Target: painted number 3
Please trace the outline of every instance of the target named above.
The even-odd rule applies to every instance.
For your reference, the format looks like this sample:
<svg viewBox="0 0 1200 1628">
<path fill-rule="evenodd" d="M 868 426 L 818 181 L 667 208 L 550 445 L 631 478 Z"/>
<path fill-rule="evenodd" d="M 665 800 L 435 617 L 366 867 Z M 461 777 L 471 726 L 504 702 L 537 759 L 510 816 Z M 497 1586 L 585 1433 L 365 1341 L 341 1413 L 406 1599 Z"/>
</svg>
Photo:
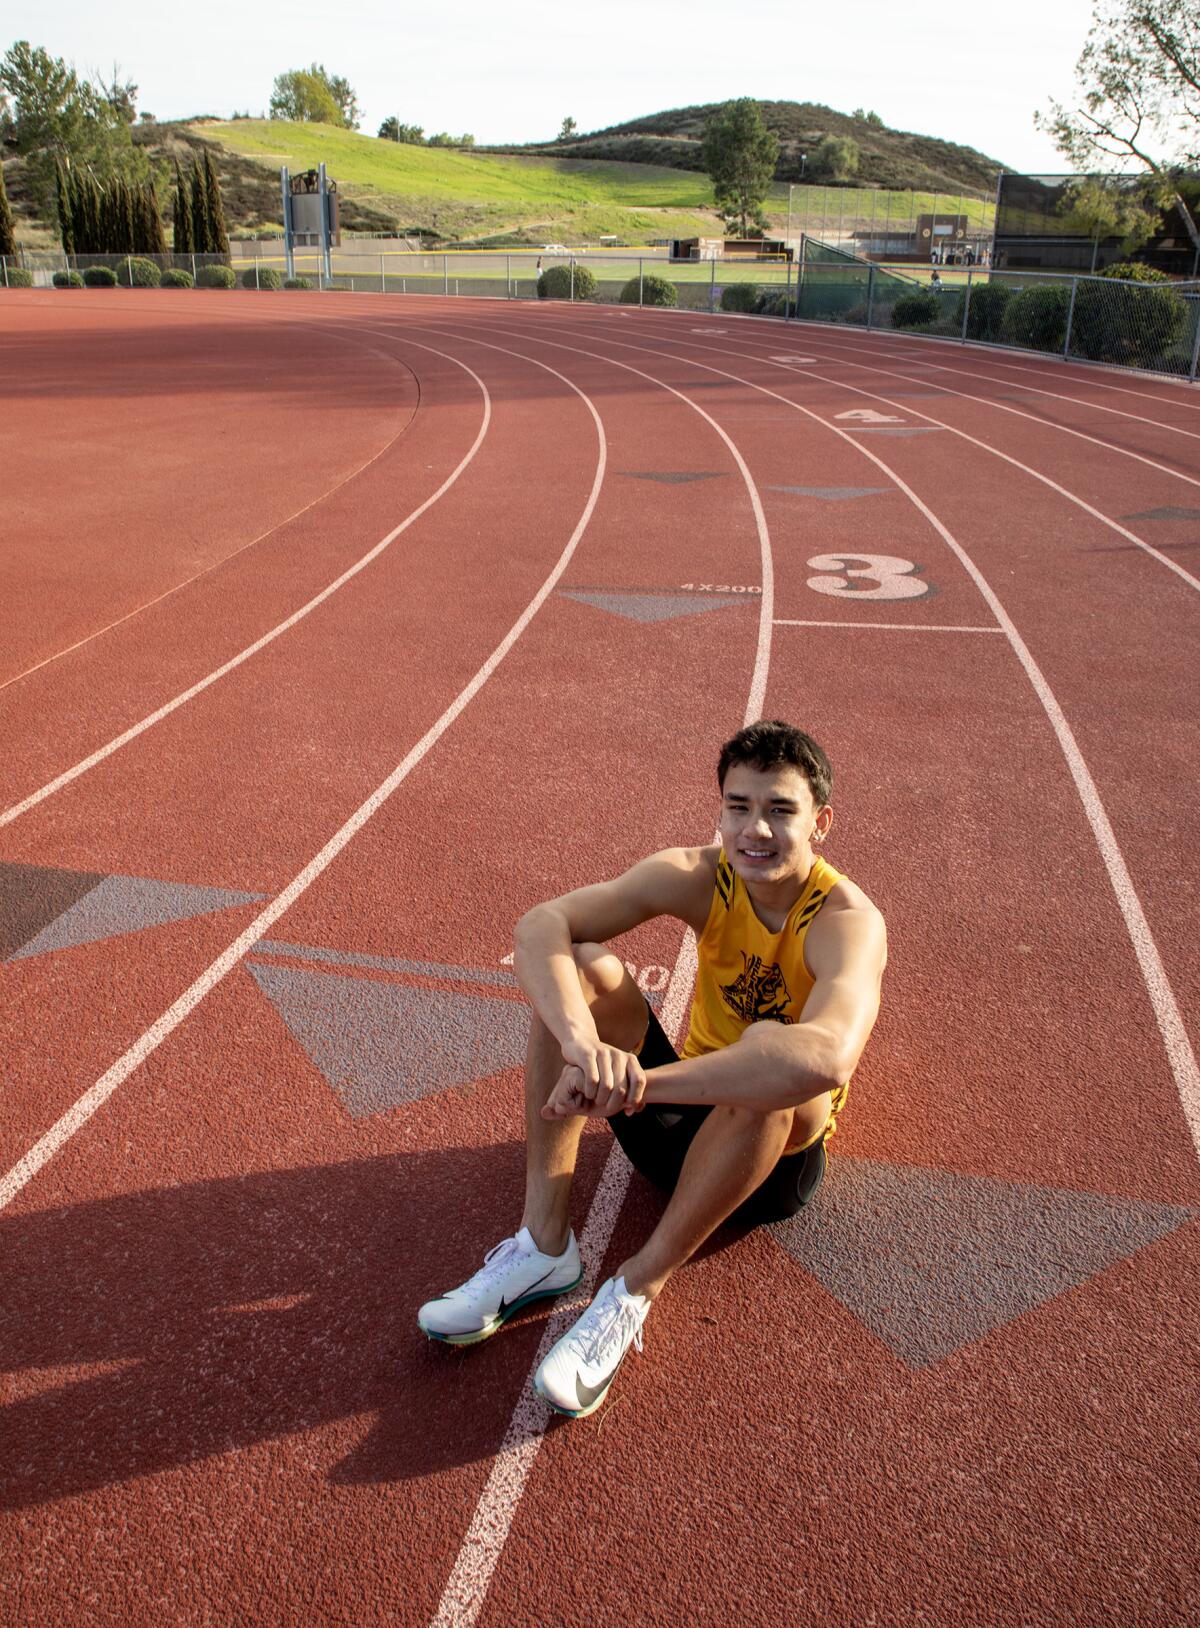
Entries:
<svg viewBox="0 0 1200 1628">
<path fill-rule="evenodd" d="M 827 554 L 812 557 L 807 562 L 808 566 L 824 574 L 807 578 L 807 586 L 817 592 L 836 597 L 851 597 L 870 600 L 901 600 L 921 597 L 929 591 L 929 584 L 913 574 L 919 569 L 915 563 L 901 557 L 859 554 Z"/>
</svg>

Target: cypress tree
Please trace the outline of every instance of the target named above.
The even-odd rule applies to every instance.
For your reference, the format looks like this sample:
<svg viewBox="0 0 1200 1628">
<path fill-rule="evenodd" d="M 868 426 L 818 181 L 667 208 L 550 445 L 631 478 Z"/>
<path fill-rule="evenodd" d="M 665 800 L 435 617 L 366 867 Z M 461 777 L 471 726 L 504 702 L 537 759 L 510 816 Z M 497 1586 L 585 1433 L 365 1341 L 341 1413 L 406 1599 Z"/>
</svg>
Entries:
<svg viewBox="0 0 1200 1628">
<path fill-rule="evenodd" d="M 74 253 L 74 224 L 70 180 L 60 160 L 55 166 L 56 200 L 61 242 L 64 253 L 69 256 Z"/>
<path fill-rule="evenodd" d="M 207 148 L 204 153 L 205 186 L 209 224 L 210 250 L 225 256 L 229 256 L 229 243 L 218 177 L 210 152 Z"/>
<path fill-rule="evenodd" d="M 147 220 L 147 252 L 156 256 L 166 256 L 169 252 L 162 217 L 159 206 L 156 184 L 152 178 L 143 189 L 145 199 Z"/>
<path fill-rule="evenodd" d="M 97 254 L 104 252 L 106 245 L 106 217 L 104 196 L 94 176 L 89 173 L 83 186 L 84 201 L 87 223 L 87 237 L 89 244 L 88 253 Z"/>
<path fill-rule="evenodd" d="M 191 203 L 193 246 L 194 252 L 204 254 L 209 253 L 207 191 L 205 173 L 201 163 L 195 162 L 193 169 L 191 187 Z"/>
<path fill-rule="evenodd" d="M 70 213 L 73 251 L 76 255 L 92 252 L 93 241 L 87 211 L 86 179 L 73 168 L 67 175 L 67 200 Z"/>
<path fill-rule="evenodd" d="M 0 256 L 7 258 L 15 256 L 16 250 L 14 225 L 3 176 L 3 165 L 0 161 Z"/>
<path fill-rule="evenodd" d="M 121 208 L 121 228 L 123 240 L 121 250 L 124 254 L 133 254 L 137 248 L 135 222 L 135 209 L 133 187 L 126 181 L 121 181 L 120 186 Z"/>
<path fill-rule="evenodd" d="M 176 256 L 193 253 L 194 244 L 190 203 L 185 183 L 178 163 L 176 160 L 173 217 L 173 246 Z"/>
</svg>

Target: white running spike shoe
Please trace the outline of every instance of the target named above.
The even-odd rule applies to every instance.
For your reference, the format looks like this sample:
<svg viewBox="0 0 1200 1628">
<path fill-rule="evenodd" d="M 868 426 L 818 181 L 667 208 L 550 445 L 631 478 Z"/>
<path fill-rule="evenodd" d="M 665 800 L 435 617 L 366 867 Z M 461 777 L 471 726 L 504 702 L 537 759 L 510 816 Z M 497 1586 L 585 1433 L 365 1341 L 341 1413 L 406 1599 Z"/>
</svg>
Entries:
<svg viewBox="0 0 1200 1628">
<path fill-rule="evenodd" d="M 647 1296 L 630 1294 L 622 1277 L 606 1280 L 587 1309 L 547 1355 L 534 1376 L 534 1388 L 555 1410 L 572 1417 L 585 1417 L 601 1405 L 630 1344 L 642 1351 L 641 1329 L 651 1304 Z"/>
<path fill-rule="evenodd" d="M 468 1281 L 420 1307 L 416 1318 L 421 1329 L 430 1338 L 458 1345 L 477 1343 L 495 1333 L 509 1317 L 535 1301 L 565 1293 L 580 1282 L 583 1270 L 574 1231 L 569 1233 L 566 1249 L 558 1257 L 541 1253 L 527 1228 L 523 1226 L 515 1236 L 505 1239 L 486 1254 L 483 1266 Z"/>
</svg>

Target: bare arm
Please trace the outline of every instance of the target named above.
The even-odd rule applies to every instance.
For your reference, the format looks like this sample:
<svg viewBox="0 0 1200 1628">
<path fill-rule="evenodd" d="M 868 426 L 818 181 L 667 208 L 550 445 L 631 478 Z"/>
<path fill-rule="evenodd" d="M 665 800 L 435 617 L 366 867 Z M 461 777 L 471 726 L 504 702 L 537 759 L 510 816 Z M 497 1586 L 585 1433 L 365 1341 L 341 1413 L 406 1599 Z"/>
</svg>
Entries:
<svg viewBox="0 0 1200 1628">
<path fill-rule="evenodd" d="M 886 934 L 882 916 L 858 890 L 839 885 L 809 932 L 805 951 L 815 982 L 798 1023 L 790 1026 L 768 1021 L 752 1024 L 735 1044 L 703 1056 L 660 1067 L 646 1076 L 645 1103 L 729 1104 L 764 1112 L 795 1106 L 845 1083 L 853 1072 L 878 1015 L 882 974 L 886 960 Z"/>
</svg>

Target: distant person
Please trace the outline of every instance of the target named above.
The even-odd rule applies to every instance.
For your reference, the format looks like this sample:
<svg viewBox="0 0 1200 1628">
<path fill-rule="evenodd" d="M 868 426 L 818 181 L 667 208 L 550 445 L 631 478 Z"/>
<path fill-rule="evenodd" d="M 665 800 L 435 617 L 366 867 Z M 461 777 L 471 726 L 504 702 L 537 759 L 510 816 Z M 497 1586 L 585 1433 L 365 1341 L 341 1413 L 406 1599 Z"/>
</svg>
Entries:
<svg viewBox="0 0 1200 1628">
<path fill-rule="evenodd" d="M 931 291 L 940 294 L 943 290 L 943 284 L 939 273 L 936 269 L 932 272 L 929 286 Z"/>
<path fill-rule="evenodd" d="M 652 1233 L 600 1288 L 590 1305 L 549 1353 L 533 1378 L 536 1391 L 557 1411 L 580 1418 L 600 1405 L 659 1292 L 727 1216 L 750 1225 L 791 1217 L 812 1198 L 825 1172 L 825 1149 L 878 1013 L 886 950 L 884 919 L 864 893 L 816 852 L 830 831 L 832 771 L 825 753 L 808 735 L 781 721 L 761 721 L 741 730 L 720 749 L 719 843 L 654 853 L 614 880 L 588 885 L 531 909 L 515 927 L 515 973 L 533 1008 L 525 1072 L 526 1194 L 520 1229 L 494 1246 L 473 1278 L 420 1308 L 417 1322 L 430 1338 L 463 1345 L 487 1339 L 517 1310 L 575 1288 L 584 1271 L 570 1219 L 571 1186 L 584 1119 L 605 1117 L 635 1166 L 672 1195 Z M 674 917 L 697 934 L 698 969 L 688 1034 L 679 1058 L 622 959 L 607 942 L 660 915 Z"/>
</svg>

